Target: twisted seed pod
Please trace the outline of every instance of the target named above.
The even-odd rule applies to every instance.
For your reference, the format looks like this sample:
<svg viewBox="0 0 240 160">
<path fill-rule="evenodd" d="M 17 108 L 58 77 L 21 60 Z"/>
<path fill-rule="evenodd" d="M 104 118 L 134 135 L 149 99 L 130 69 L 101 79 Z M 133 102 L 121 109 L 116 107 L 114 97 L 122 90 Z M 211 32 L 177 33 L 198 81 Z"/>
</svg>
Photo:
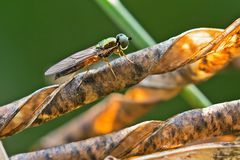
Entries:
<svg viewBox="0 0 240 160">
<path fill-rule="evenodd" d="M 0 137 L 2 138 L 11 135 L 24 129 L 30 126 L 37 126 L 71 111 L 94 101 L 101 97 L 113 92 L 129 87 L 138 83 L 152 73 L 163 73 L 172 71 L 199 59 L 207 55 L 212 56 L 210 59 L 199 61 L 197 66 L 204 65 L 198 68 L 201 72 L 212 73 L 222 68 L 231 58 L 239 55 L 239 38 L 240 20 L 238 19 L 224 31 L 213 29 L 191 30 L 181 34 L 166 41 L 153 46 L 128 55 L 128 58 L 135 63 L 130 63 L 126 60 L 122 58 L 117 59 L 112 62 L 112 68 L 117 74 L 117 78 L 113 77 L 111 71 L 108 67 L 104 66 L 95 70 L 91 70 L 87 76 L 83 76 L 84 73 L 77 75 L 71 80 L 61 85 L 55 85 L 43 88 L 24 98 L 0 108 Z M 202 34 L 210 40 L 201 41 L 205 38 L 199 38 L 196 43 L 191 44 L 202 31 L 208 34 Z M 225 59 L 216 65 L 210 65 L 217 60 L 218 62 L 223 56 Z M 212 67 L 217 66 L 217 68 L 207 71 L 203 66 Z M 189 67 L 194 70 L 194 65 Z M 187 39 L 191 37 L 191 41 Z"/>
<path fill-rule="evenodd" d="M 20 154 L 14 156 L 9 159 L 16 160 L 24 159 L 28 160 L 32 159 L 41 160 L 54 159 L 52 160 L 81 159 L 91 160 L 94 159 L 103 159 L 110 155 L 117 158 L 123 159 L 125 158 L 153 153 L 159 151 L 172 149 L 185 146 L 186 145 L 192 145 L 195 143 L 201 143 L 204 147 L 204 143 L 224 141 L 230 142 L 237 140 L 237 134 L 239 134 L 240 128 L 240 100 L 228 102 L 213 105 L 207 108 L 187 111 L 170 118 L 164 122 L 160 121 L 152 121 L 144 122 L 139 124 L 119 131 L 114 133 L 85 140 L 62 145 L 38 151 Z"/>
</svg>

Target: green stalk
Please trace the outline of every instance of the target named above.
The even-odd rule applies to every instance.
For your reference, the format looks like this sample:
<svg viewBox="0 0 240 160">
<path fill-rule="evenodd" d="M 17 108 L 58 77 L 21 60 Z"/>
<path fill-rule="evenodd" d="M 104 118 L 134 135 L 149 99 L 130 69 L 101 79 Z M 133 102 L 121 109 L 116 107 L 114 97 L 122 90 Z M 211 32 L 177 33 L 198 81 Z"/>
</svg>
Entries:
<svg viewBox="0 0 240 160">
<path fill-rule="evenodd" d="M 194 108 L 199 108 L 206 107 L 211 105 L 211 103 L 207 98 L 195 85 L 191 84 L 190 84 L 186 86 L 181 93 L 181 96 Z"/>
<path fill-rule="evenodd" d="M 156 43 L 153 39 L 144 29 L 137 21 L 128 11 L 119 0 L 96 0 L 96 1 L 100 6 L 107 14 L 118 26 L 122 30 L 127 34 L 132 36 L 134 39 L 133 43 L 139 48 L 143 48 L 154 45 Z M 205 107 L 210 105 L 211 103 L 205 96 L 196 86 L 191 84 L 191 85 L 186 86 L 181 93 L 182 96 L 191 106 L 200 108 L 201 107 Z"/>
</svg>

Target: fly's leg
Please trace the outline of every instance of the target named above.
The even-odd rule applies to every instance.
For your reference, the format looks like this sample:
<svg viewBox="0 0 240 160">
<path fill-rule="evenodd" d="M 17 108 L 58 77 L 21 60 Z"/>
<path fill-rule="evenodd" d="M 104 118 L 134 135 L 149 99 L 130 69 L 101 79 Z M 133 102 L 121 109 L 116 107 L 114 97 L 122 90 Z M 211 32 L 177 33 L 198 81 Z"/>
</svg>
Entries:
<svg viewBox="0 0 240 160">
<path fill-rule="evenodd" d="M 119 49 L 117 53 L 118 53 L 120 57 L 122 56 L 126 58 L 130 63 L 135 63 L 129 59 L 123 51 Z"/>
<path fill-rule="evenodd" d="M 116 79 L 116 75 L 113 70 L 111 64 L 110 64 L 108 59 L 104 57 L 102 58 L 105 63 L 107 63 L 107 64 L 114 76 Z"/>
</svg>

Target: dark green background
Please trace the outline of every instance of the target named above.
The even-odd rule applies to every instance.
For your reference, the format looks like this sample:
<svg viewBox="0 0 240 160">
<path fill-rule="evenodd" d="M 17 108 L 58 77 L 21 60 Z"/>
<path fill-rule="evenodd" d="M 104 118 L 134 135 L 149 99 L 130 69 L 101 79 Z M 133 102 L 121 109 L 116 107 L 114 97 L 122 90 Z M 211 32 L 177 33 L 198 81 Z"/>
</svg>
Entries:
<svg viewBox="0 0 240 160">
<path fill-rule="evenodd" d="M 46 69 L 54 63 L 76 51 L 84 49 L 109 36 L 114 36 L 121 31 L 105 14 L 95 2 L 91 0 L 73 0 L 69 1 L 57 0 L 28 0 L 24 1 L 14 0 L 0 0 L 0 71 L 1 75 L 0 84 L 0 105 L 3 105 L 25 96 L 38 89 L 46 85 L 43 74 Z M 240 16 L 240 1 L 211 1 L 207 0 L 195 1 L 191 0 L 183 1 L 137 0 L 124 0 L 123 3 L 158 43 L 192 28 L 203 27 L 209 27 L 224 28 L 230 24 Z M 234 69 L 228 68 L 210 80 L 198 86 L 213 103 L 223 102 L 239 98 L 239 91 L 240 73 Z M 80 113 L 83 109 L 71 113 L 40 127 L 32 128 L 4 140 L 4 145 L 10 155 L 22 152 L 26 152 L 29 146 L 35 142 L 39 138 L 56 127 L 61 125 Z M 165 119 L 177 113 L 191 109 L 180 97 L 178 97 L 157 107 L 142 119 Z M 137 50 L 132 45 L 127 52 Z"/>
</svg>

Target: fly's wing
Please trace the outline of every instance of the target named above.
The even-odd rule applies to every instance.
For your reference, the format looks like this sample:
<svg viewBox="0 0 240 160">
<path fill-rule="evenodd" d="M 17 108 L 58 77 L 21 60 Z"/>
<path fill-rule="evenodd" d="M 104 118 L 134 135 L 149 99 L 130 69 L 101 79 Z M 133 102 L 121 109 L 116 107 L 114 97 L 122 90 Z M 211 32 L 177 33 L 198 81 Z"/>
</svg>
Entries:
<svg viewBox="0 0 240 160">
<path fill-rule="evenodd" d="M 45 76 L 55 76 L 55 79 L 60 78 L 58 77 L 64 76 L 68 74 L 72 73 L 84 67 L 85 64 L 83 63 L 87 60 L 94 57 L 94 56 L 98 57 L 96 56 L 100 53 L 97 52 L 101 52 L 100 50 L 95 47 L 97 46 L 94 46 L 82 51 L 80 51 L 64 59 L 51 67 L 45 72 Z"/>
</svg>

